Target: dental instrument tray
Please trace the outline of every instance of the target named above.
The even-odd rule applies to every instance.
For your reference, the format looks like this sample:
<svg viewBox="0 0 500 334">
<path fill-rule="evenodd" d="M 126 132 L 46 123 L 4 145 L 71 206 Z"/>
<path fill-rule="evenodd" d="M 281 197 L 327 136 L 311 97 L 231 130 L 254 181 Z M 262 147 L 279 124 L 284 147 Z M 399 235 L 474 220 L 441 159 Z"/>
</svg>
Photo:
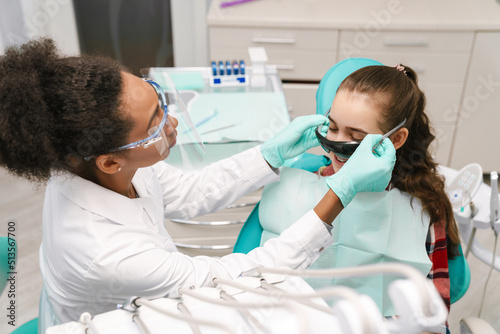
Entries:
<svg viewBox="0 0 500 334">
<path fill-rule="evenodd" d="M 212 74 L 209 81 L 210 86 L 214 87 L 227 86 L 245 86 L 249 84 L 249 78 L 247 74 L 246 75 L 245 63 L 243 60 L 237 61 L 231 61 L 219 61 L 218 64 L 214 61 L 211 62 Z"/>
</svg>

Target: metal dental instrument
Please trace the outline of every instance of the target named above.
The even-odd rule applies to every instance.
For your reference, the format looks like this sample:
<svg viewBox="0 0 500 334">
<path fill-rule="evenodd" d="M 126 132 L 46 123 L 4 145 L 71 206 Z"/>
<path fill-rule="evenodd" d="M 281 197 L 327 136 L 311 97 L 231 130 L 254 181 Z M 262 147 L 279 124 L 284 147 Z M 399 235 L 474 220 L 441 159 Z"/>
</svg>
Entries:
<svg viewBox="0 0 500 334">
<path fill-rule="evenodd" d="M 391 135 L 398 130 L 403 127 L 406 121 L 406 117 L 403 121 L 394 128 L 382 136 L 381 140 L 373 146 L 372 151 L 375 152 L 375 149 L 387 138 Z"/>
<path fill-rule="evenodd" d="M 210 133 L 217 131 L 218 131 L 229 128 L 236 126 L 238 123 L 234 124 L 232 124 L 224 126 L 214 129 L 210 130 L 200 133 L 202 135 Z"/>
</svg>

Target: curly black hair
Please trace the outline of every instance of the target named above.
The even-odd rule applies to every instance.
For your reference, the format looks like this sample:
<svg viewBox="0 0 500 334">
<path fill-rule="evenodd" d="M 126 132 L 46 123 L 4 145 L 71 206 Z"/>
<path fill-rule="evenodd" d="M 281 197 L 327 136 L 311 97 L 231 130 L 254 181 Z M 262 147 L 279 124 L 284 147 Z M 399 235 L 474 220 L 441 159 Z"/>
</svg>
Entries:
<svg viewBox="0 0 500 334">
<path fill-rule="evenodd" d="M 85 162 L 84 158 L 108 153 L 113 149 L 127 143 L 126 139 L 132 127 L 132 120 L 126 117 L 120 110 L 122 87 L 121 71 L 127 71 L 114 60 L 97 56 L 63 57 L 59 55 L 54 40 L 45 38 L 28 42 L 22 46 L 9 48 L 0 58 L 0 165 L 6 167 L 12 173 L 36 182 L 46 182 L 53 171 L 64 170 L 71 170 L 81 163 Z"/>
</svg>

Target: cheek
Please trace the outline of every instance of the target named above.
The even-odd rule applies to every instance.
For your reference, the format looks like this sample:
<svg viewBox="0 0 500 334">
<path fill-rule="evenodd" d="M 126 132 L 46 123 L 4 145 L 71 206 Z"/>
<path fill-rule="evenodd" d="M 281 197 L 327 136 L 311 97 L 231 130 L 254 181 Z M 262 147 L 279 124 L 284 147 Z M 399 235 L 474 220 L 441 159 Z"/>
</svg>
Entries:
<svg viewBox="0 0 500 334">
<path fill-rule="evenodd" d="M 331 159 L 332 159 L 332 163 L 333 169 L 335 173 L 339 172 L 339 170 L 343 167 L 338 166 L 336 162 L 333 159 L 334 159 L 333 154 L 332 155 Z"/>
<path fill-rule="evenodd" d="M 156 144 L 154 144 L 149 147 L 141 150 L 137 157 L 144 165 L 144 166 L 148 166 L 153 164 L 157 162 L 161 157 L 156 146 Z"/>
<path fill-rule="evenodd" d="M 335 156 L 333 152 L 330 152 L 329 155 L 331 161 L 334 162 Z"/>
</svg>

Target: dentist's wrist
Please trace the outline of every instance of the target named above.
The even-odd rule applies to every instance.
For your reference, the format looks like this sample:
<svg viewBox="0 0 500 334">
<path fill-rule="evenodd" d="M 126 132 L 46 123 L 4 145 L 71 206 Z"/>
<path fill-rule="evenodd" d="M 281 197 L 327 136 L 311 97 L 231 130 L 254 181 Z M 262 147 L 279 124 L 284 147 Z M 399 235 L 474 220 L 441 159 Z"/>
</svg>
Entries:
<svg viewBox="0 0 500 334">
<path fill-rule="evenodd" d="M 325 195 L 321 201 L 317 204 L 314 210 L 318 217 L 324 222 L 331 225 L 334 220 L 343 209 L 344 208 L 340 199 L 334 192 L 330 189 Z"/>
</svg>

